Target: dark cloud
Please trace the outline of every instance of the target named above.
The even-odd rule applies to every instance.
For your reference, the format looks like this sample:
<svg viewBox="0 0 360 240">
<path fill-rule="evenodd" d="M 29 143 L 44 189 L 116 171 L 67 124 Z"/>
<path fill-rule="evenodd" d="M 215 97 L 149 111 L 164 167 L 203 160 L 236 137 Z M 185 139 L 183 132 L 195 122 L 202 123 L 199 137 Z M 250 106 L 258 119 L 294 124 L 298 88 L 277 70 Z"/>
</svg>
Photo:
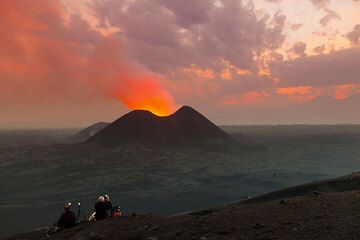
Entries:
<svg viewBox="0 0 360 240">
<path fill-rule="evenodd" d="M 298 58 L 292 61 L 273 63 L 271 66 L 272 74 L 280 79 L 280 85 L 285 86 L 304 86 L 308 85 L 318 87 L 332 86 L 334 85 L 350 83 L 360 83 L 360 73 L 359 69 L 360 63 L 360 48 L 353 48 L 344 50 L 336 51 L 323 55 L 309 56 L 305 58 Z"/>
<path fill-rule="evenodd" d="M 291 52 L 297 56 L 301 57 L 305 57 L 306 55 L 305 51 L 306 51 L 307 44 L 303 42 L 298 42 L 294 44 L 291 50 Z"/>
<path fill-rule="evenodd" d="M 326 49 L 325 45 L 321 45 L 316 47 L 313 49 L 313 53 L 314 52 L 317 54 L 323 54 Z"/>
<path fill-rule="evenodd" d="M 106 0 L 100 1 L 93 5 L 93 10 L 100 19 L 108 19 L 111 25 L 119 27 L 122 31 L 121 35 L 124 39 L 126 50 L 138 61 L 158 72 L 163 72 L 172 67 L 188 67 L 191 63 L 203 67 L 212 67 L 218 62 L 225 60 L 238 67 L 248 69 L 255 69 L 254 54 L 260 53 L 265 49 L 276 49 L 282 44 L 285 38 L 283 31 L 285 24 L 286 17 L 278 13 L 271 20 L 269 15 L 260 19 L 251 5 L 246 5 L 237 0 L 225 0 L 218 4 L 213 1 L 178 1 L 150 0 L 122 1 Z"/>
<path fill-rule="evenodd" d="M 201 0 L 183 1 L 173 0 L 158 0 L 159 4 L 166 7 L 168 10 L 172 11 L 176 19 L 177 25 L 187 28 L 197 24 L 206 23 L 209 19 L 209 14 L 214 6 L 215 1 L 211 0 L 207 1 Z"/>
<path fill-rule="evenodd" d="M 330 97 L 326 97 L 322 96 L 314 99 L 314 100 L 298 105 L 269 107 L 253 106 L 255 105 L 246 106 L 232 105 L 222 106 L 222 112 L 214 117 L 215 120 L 222 123 L 233 124 L 254 124 L 254 122 L 258 124 L 287 124 L 291 123 L 308 124 L 320 124 L 359 123 L 360 115 L 360 111 L 356 111 L 360 103 L 360 95 L 358 94 L 340 101 Z"/>
<path fill-rule="evenodd" d="M 326 27 L 332 20 L 341 20 L 341 19 L 340 15 L 333 11 L 327 8 L 325 8 L 326 15 L 322 17 L 319 21 L 319 23 L 320 23 L 322 27 Z"/>
<path fill-rule="evenodd" d="M 305 25 L 301 23 L 297 23 L 299 24 L 293 24 L 291 25 L 291 29 L 294 31 L 296 31 L 303 27 Z"/>
<path fill-rule="evenodd" d="M 310 1 L 315 7 L 319 9 L 324 8 L 326 8 L 328 5 L 330 1 L 331 0 L 310 0 Z"/>
<path fill-rule="evenodd" d="M 352 45 L 359 45 L 360 43 L 360 24 L 359 24 L 355 26 L 354 26 L 353 30 L 350 32 L 346 34 L 347 39 L 351 42 Z"/>
</svg>

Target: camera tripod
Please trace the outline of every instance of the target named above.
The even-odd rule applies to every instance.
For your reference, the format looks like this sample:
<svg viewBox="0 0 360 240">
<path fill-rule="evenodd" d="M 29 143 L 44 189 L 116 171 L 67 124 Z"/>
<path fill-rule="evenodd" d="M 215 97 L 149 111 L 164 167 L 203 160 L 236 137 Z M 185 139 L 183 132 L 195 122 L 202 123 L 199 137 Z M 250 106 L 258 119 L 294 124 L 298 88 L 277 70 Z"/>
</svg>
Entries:
<svg viewBox="0 0 360 240">
<path fill-rule="evenodd" d="M 81 214 L 84 219 L 85 222 L 87 219 L 85 216 L 84 212 L 82 211 L 80 203 L 78 203 L 78 209 L 76 217 L 76 223 L 78 223 L 78 221 L 80 214 Z"/>
</svg>

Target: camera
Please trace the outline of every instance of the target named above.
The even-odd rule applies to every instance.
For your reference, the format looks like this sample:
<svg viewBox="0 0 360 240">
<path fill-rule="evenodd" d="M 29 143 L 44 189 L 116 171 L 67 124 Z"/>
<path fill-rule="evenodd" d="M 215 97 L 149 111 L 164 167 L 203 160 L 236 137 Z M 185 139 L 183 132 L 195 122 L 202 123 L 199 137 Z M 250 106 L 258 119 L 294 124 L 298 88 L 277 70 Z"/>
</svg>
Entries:
<svg viewBox="0 0 360 240">
<path fill-rule="evenodd" d="M 79 201 L 77 204 L 78 208 L 78 211 L 76 215 L 76 220 L 75 221 L 77 224 L 80 214 L 83 216 L 85 222 L 87 219 L 85 216 L 85 214 L 84 214 L 82 209 L 81 208 L 81 204 Z"/>
</svg>

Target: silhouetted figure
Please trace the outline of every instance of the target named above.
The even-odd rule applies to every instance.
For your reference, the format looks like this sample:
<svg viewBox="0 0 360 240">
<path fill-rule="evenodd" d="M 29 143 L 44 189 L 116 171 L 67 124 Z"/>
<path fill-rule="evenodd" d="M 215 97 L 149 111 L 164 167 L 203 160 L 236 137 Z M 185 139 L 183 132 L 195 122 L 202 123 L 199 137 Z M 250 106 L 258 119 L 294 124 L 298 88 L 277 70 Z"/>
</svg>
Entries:
<svg viewBox="0 0 360 240">
<path fill-rule="evenodd" d="M 106 217 L 111 217 L 112 215 L 113 208 L 112 204 L 110 200 L 110 197 L 107 195 L 104 196 L 104 200 L 106 211 Z"/>
<path fill-rule="evenodd" d="M 70 209 L 71 207 L 71 203 L 67 203 L 64 206 L 64 210 L 66 211 L 62 213 L 56 225 L 59 227 L 68 228 L 74 227 L 75 226 L 76 216 Z"/>
<path fill-rule="evenodd" d="M 97 220 L 106 218 L 106 205 L 104 201 L 104 197 L 102 196 L 101 195 L 98 199 L 98 201 L 95 205 L 95 219 Z"/>
</svg>

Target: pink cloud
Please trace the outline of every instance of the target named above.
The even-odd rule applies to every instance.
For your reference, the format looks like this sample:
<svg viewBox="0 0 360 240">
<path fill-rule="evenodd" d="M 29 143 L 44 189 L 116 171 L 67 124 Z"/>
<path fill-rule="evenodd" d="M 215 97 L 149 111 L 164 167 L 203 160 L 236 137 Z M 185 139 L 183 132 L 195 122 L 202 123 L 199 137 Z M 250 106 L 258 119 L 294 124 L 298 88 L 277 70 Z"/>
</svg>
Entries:
<svg viewBox="0 0 360 240">
<path fill-rule="evenodd" d="M 264 91 L 249 91 L 251 92 L 247 92 L 239 96 L 231 96 L 224 100 L 223 103 L 223 104 L 230 105 L 247 105 L 258 104 L 266 102 L 269 99 L 270 95 L 270 94 Z"/>
<path fill-rule="evenodd" d="M 300 86 L 296 87 L 290 87 L 278 88 L 277 90 L 277 94 L 287 95 L 288 96 L 290 100 L 299 101 L 307 101 L 311 100 L 315 98 L 317 94 L 315 93 L 313 88 L 310 86 Z"/>
<path fill-rule="evenodd" d="M 349 84 L 344 84 L 336 86 L 335 94 L 335 98 L 339 100 L 342 100 L 347 98 L 353 95 L 360 94 L 360 84 L 358 83 L 353 83 Z"/>
</svg>

